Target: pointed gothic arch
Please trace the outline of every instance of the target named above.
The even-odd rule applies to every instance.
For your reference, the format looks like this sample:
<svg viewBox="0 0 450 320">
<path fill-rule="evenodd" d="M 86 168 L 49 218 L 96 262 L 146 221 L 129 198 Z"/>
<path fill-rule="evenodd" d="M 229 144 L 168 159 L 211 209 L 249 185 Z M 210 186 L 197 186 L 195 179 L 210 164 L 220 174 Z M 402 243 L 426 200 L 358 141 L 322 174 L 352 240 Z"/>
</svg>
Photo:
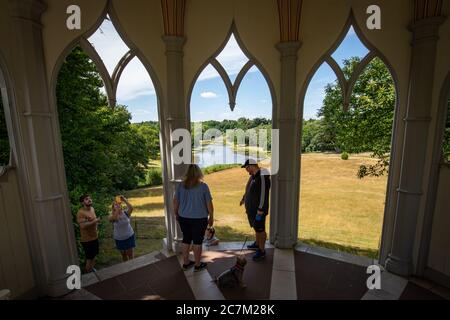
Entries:
<svg viewBox="0 0 450 320">
<path fill-rule="evenodd" d="M 104 84 L 110 106 L 114 107 L 116 103 L 117 88 L 122 74 L 126 67 L 134 58 L 138 58 L 146 70 L 149 75 L 154 88 L 157 99 L 157 108 L 160 122 L 164 115 L 162 105 L 163 97 L 161 84 L 151 64 L 142 53 L 138 47 L 130 40 L 120 23 L 118 16 L 115 11 L 112 0 L 108 0 L 102 12 L 93 26 L 84 33 L 73 40 L 61 53 L 53 69 L 50 84 L 50 95 L 56 104 L 55 94 L 57 78 L 62 65 L 65 59 L 68 55 L 75 47 L 80 46 L 83 50 L 95 64 Z M 124 43 L 129 49 L 120 59 L 114 69 L 111 75 L 110 75 L 104 62 L 96 50 L 88 39 L 97 31 L 108 17 L 114 28 Z"/>
<path fill-rule="evenodd" d="M 314 65 L 307 75 L 306 79 L 301 87 L 298 105 L 299 107 L 300 121 L 303 117 L 305 102 L 305 97 L 311 81 L 318 70 L 324 64 L 328 64 L 335 74 L 342 93 L 344 111 L 348 110 L 353 89 L 360 75 L 365 71 L 367 66 L 376 58 L 380 59 L 390 73 L 394 83 L 395 94 L 394 117 L 392 126 L 391 147 L 396 139 L 399 117 L 399 108 L 400 104 L 399 100 L 398 79 L 395 70 L 383 53 L 374 46 L 365 36 L 358 24 L 353 11 L 351 8 L 348 18 L 345 23 L 335 42 L 331 46 Z M 367 48 L 368 52 L 357 65 L 350 78 L 346 79 L 341 68 L 332 55 L 339 47 L 352 27 L 361 43 Z M 392 232 L 392 228 L 394 221 L 393 212 L 388 212 L 392 202 L 391 198 L 395 187 L 392 182 L 393 178 L 393 172 L 391 169 L 388 174 L 388 178 L 381 236 L 379 256 L 381 263 L 387 258 L 390 237 L 388 233 Z M 397 157 L 396 148 L 391 148 L 390 162 L 394 163 Z M 298 141 L 301 141 L 302 130 L 299 130 L 299 134 Z"/>
<path fill-rule="evenodd" d="M 439 180 L 440 171 L 445 167 L 450 168 L 450 162 L 443 157 L 443 143 L 445 136 L 446 123 L 450 117 L 450 73 L 449 71 L 444 81 L 440 92 L 437 119 L 438 119 L 434 136 L 432 156 L 432 162 L 429 187 L 427 191 L 426 213 L 426 217 L 424 221 L 422 239 L 418 256 L 418 268 L 422 274 L 427 273 L 428 258 L 429 258 L 432 234 L 433 222 L 438 194 Z"/>
<path fill-rule="evenodd" d="M 237 94 L 242 81 L 252 67 L 256 67 L 263 76 L 269 88 L 272 102 L 272 123 L 274 123 L 274 117 L 276 114 L 276 109 L 277 101 L 274 86 L 267 72 L 262 65 L 250 52 L 246 47 L 239 35 L 235 22 L 233 20 L 229 31 L 225 39 L 216 51 L 202 64 L 192 80 L 188 90 L 187 100 L 187 113 L 190 122 L 190 107 L 193 90 L 201 74 L 209 64 L 217 71 L 217 72 L 221 78 L 227 90 L 230 108 L 233 111 L 235 107 Z M 238 73 L 234 82 L 233 83 L 222 65 L 217 59 L 217 58 L 224 49 L 230 40 L 233 35 L 239 47 L 248 60 Z"/>
<path fill-rule="evenodd" d="M 0 164 L 0 176 L 4 175 L 11 168 L 15 166 L 14 159 L 14 144 L 11 115 L 10 108 L 13 102 L 12 98 L 13 92 L 10 83 L 11 83 L 5 61 L 0 51 L 0 98 L 3 108 L 6 129 L 9 142 L 9 158 L 8 163 Z"/>
<path fill-rule="evenodd" d="M 108 0 L 102 12 L 94 24 L 83 34 L 71 41 L 61 53 L 53 69 L 49 87 L 50 93 L 49 95 L 51 104 L 56 111 L 57 107 L 56 89 L 58 74 L 67 56 L 79 45 L 94 63 L 104 83 L 106 93 L 110 106 L 114 107 L 117 101 L 117 89 L 123 72 L 131 61 L 136 57 L 144 67 L 149 76 L 154 88 L 156 97 L 158 120 L 162 133 L 165 129 L 163 118 L 165 118 L 162 88 L 161 84 L 151 64 L 136 45 L 131 41 L 121 25 L 117 14 L 113 5 L 113 1 Z M 115 30 L 125 44 L 129 49 L 121 58 L 110 75 L 104 62 L 96 50 L 88 40 L 101 26 L 108 16 Z M 165 139 L 164 134 L 160 134 L 161 162 L 164 163 L 165 159 L 164 144 Z M 59 121 L 57 121 L 58 125 L 57 131 L 60 132 Z"/>
<path fill-rule="evenodd" d="M 58 112 L 56 91 L 58 76 L 67 56 L 78 46 L 85 52 L 94 63 L 103 82 L 110 107 L 115 107 L 117 100 L 117 90 L 123 74 L 129 64 L 133 59 L 137 58 L 144 68 L 148 75 L 155 91 L 158 120 L 160 128 L 159 143 L 162 168 L 162 177 L 163 185 L 166 186 L 170 180 L 166 161 L 167 157 L 166 146 L 165 123 L 164 98 L 161 84 L 152 65 L 141 51 L 130 39 L 121 24 L 114 8 L 112 0 L 108 0 L 103 10 L 95 22 L 87 31 L 76 38 L 69 43 L 60 54 L 53 68 L 48 88 L 49 92 L 50 107 L 55 117 L 55 130 L 59 137 L 57 158 L 59 160 L 57 165 L 61 167 L 61 171 L 65 173 L 63 150 L 61 138 L 61 131 Z M 104 62 L 97 51 L 88 39 L 101 27 L 105 19 L 109 19 L 115 31 L 124 43 L 129 49 L 120 59 L 117 63 L 112 73 L 110 74 Z M 67 190 L 67 178 L 63 173 L 62 178 L 64 187 L 64 205 L 68 213 L 70 213 L 70 202 Z M 169 188 L 164 188 L 163 199 L 165 205 L 170 201 L 172 196 L 166 190 Z M 164 206 L 165 216 L 167 216 L 167 205 Z M 78 261 L 75 252 L 73 261 Z"/>
<path fill-rule="evenodd" d="M 352 9 L 348 18 L 335 42 L 332 45 L 321 57 L 314 65 L 308 74 L 300 92 L 299 103 L 302 111 L 303 109 L 305 96 L 310 83 L 317 71 L 321 66 L 324 63 L 328 64 L 335 74 L 338 80 L 344 99 L 343 103 L 344 109 L 348 108 L 350 96 L 356 81 L 373 59 L 378 58 L 383 62 L 392 76 L 396 90 L 396 110 L 398 105 L 398 78 L 394 69 L 385 56 L 365 37 L 356 20 Z M 358 38 L 361 42 L 369 51 L 367 55 L 359 62 L 350 79 L 346 79 L 341 68 L 332 56 L 334 52 L 338 49 L 352 26 Z"/>
</svg>

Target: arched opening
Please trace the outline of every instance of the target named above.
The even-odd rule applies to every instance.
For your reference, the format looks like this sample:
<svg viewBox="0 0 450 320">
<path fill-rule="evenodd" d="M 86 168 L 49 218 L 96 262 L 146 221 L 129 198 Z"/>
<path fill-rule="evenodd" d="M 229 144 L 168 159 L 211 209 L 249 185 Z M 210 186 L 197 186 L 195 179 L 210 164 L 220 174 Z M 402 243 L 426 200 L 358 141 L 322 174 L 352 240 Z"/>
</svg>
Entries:
<svg viewBox="0 0 450 320">
<path fill-rule="evenodd" d="M 442 158 L 444 162 L 445 163 L 450 164 L 450 93 L 447 104 L 446 124 L 445 125 L 443 137 L 442 142 Z"/>
<path fill-rule="evenodd" d="M 386 197 L 396 97 L 395 83 L 389 70 L 375 49 L 362 40 L 354 21 L 350 19 L 346 27 L 344 35 L 322 58 L 323 62 L 309 81 L 303 102 L 302 159 L 299 230 L 299 237 L 301 242 L 378 259 L 382 231 Z"/>
<path fill-rule="evenodd" d="M 136 49 L 130 48 L 120 36 L 108 14 L 98 28 L 89 38 L 81 38 L 78 45 L 67 55 L 58 72 L 56 82 L 56 102 L 58 111 L 67 182 L 81 265 L 86 261 L 86 254 L 89 250 L 85 244 L 94 240 L 86 238 L 87 231 L 79 229 L 84 220 L 89 223 L 90 219 L 84 214 L 85 208 L 80 202 L 80 196 L 87 194 L 91 196 L 96 216 L 100 218 L 96 232 L 95 225 L 89 231 L 91 238 L 99 237 L 99 253 L 96 257 L 98 268 L 105 267 L 130 258 L 119 244 L 126 240 L 129 249 L 134 248 L 134 257 L 162 249 L 162 240 L 165 236 L 163 181 L 161 165 L 161 145 L 158 103 L 155 87 L 148 70 Z M 120 202 L 123 210 L 132 213 L 126 239 L 122 239 L 125 235 L 119 235 L 115 226 L 110 220 L 113 202 Z M 118 195 L 122 195 L 128 200 L 118 199 Z"/>
<path fill-rule="evenodd" d="M 0 94 L 0 173 L 6 166 L 10 165 L 11 157 L 11 150 L 6 120 L 5 110 L 5 106 L 7 105 L 6 87 L 1 84 L 0 89 L 1 89 Z M 3 76 L 0 70 L 0 78 L 2 82 Z"/>
<path fill-rule="evenodd" d="M 136 234 L 137 241 L 136 254 L 140 255 L 162 249 L 163 241 L 166 235 L 164 204 L 163 175 L 160 133 L 161 129 L 158 112 L 158 101 L 153 83 L 149 74 L 138 57 L 134 57 L 126 66 L 119 79 L 117 90 L 117 105 L 125 105 L 132 116 L 131 123 L 131 129 L 141 137 L 143 145 L 130 146 L 131 150 L 142 150 L 144 156 L 148 158 L 147 164 L 137 186 L 128 189 L 125 194 L 134 207 L 134 218 L 132 225 Z"/>
<path fill-rule="evenodd" d="M 254 233 L 250 227 L 244 209 L 240 204 L 248 178 L 248 173 L 240 167 L 248 157 L 257 160 L 263 168 L 270 169 L 273 97 L 273 91 L 261 67 L 245 48 L 241 42 L 234 26 L 229 36 L 221 47 L 205 64 L 195 79 L 188 99 L 193 139 L 193 161 L 198 164 L 206 174 L 205 181 L 209 186 L 212 193 L 215 210 L 215 225 L 218 238 L 222 241 L 242 241 L 245 237 L 254 238 Z"/>
<path fill-rule="evenodd" d="M 450 74 L 448 74 L 442 87 L 439 102 L 439 106 L 437 114 L 434 141 L 434 146 L 432 156 L 432 163 L 429 186 L 427 191 L 426 216 L 424 223 L 424 233 L 418 258 L 420 271 L 432 281 L 446 285 L 446 279 L 450 274 L 445 267 L 445 261 L 449 259 L 450 255 L 446 249 L 450 241 L 449 231 L 448 233 L 450 217 L 448 207 L 448 189 L 450 178 Z"/>
</svg>

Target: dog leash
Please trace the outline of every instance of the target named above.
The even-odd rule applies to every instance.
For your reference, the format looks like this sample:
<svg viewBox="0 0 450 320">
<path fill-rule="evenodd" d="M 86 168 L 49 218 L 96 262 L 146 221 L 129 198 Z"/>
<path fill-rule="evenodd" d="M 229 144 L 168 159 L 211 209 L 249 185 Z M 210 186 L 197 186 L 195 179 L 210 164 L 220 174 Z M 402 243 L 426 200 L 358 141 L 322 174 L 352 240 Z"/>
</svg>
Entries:
<svg viewBox="0 0 450 320">
<path fill-rule="evenodd" d="M 248 239 L 248 237 L 246 237 L 243 245 L 240 251 L 240 255 L 242 255 L 242 252 L 245 246 Z"/>
</svg>

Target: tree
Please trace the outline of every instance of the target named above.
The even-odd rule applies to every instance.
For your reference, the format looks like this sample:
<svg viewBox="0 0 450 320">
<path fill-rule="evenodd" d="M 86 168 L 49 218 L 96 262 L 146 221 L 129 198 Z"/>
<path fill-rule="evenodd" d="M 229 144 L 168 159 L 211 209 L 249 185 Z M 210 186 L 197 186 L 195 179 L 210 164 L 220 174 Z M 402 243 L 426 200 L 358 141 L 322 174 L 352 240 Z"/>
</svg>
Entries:
<svg viewBox="0 0 450 320">
<path fill-rule="evenodd" d="M 345 112 L 343 108 L 342 92 L 338 83 L 328 85 L 323 105 L 318 114 L 323 117 L 323 122 L 332 142 L 336 148 L 351 153 L 370 152 L 378 161 L 376 165 L 362 165 L 357 175 L 361 178 L 368 175 L 378 176 L 385 174 L 388 170 L 395 102 L 395 86 L 389 71 L 380 59 L 375 58 L 368 65 L 364 71 L 358 78 L 353 89 L 350 101 L 349 110 Z M 360 58 L 352 58 L 345 61 L 343 69 L 346 78 L 350 78 L 359 62 Z"/>
<path fill-rule="evenodd" d="M 0 95 L 0 166 L 9 164 L 10 154 L 10 148 L 7 129 L 6 125 L 6 121 L 4 111 L 2 99 L 1 94 Z"/>
<path fill-rule="evenodd" d="M 119 190 L 137 187 L 138 179 L 144 175 L 144 170 L 149 160 L 150 152 L 145 139 L 130 122 L 131 115 L 125 106 L 117 106 L 113 108 L 107 106 L 107 98 L 100 90 L 103 84 L 94 64 L 80 48 L 76 48 L 67 58 L 60 71 L 57 86 L 57 100 L 67 179 L 69 188 L 82 187 L 88 192 L 110 193 Z"/>
<path fill-rule="evenodd" d="M 325 125 L 322 119 L 311 119 L 307 121 L 303 120 L 302 147 L 302 152 L 316 152 L 335 151 L 335 144 L 333 140 L 333 134 Z"/>
<path fill-rule="evenodd" d="M 136 124 L 131 125 L 144 140 L 146 146 L 144 147 L 149 151 L 149 155 L 151 159 L 160 159 L 160 127 L 158 122 L 149 121 Z"/>
<path fill-rule="evenodd" d="M 448 102 L 447 117 L 445 129 L 444 133 L 443 146 L 443 155 L 444 161 L 449 162 L 450 162 L 450 99 Z"/>
</svg>

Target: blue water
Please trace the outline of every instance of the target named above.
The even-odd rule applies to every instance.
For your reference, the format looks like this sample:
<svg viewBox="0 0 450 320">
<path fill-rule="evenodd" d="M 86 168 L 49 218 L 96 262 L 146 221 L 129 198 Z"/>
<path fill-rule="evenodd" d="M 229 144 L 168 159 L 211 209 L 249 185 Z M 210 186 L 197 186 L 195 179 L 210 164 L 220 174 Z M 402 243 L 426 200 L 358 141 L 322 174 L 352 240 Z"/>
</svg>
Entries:
<svg viewBox="0 0 450 320">
<path fill-rule="evenodd" d="M 204 146 L 202 152 L 198 152 L 198 151 L 194 153 L 194 162 L 202 168 L 214 165 L 221 164 L 242 164 L 246 161 L 247 157 L 244 153 L 235 152 L 231 147 L 227 145 L 215 144 L 212 144 Z"/>
</svg>

